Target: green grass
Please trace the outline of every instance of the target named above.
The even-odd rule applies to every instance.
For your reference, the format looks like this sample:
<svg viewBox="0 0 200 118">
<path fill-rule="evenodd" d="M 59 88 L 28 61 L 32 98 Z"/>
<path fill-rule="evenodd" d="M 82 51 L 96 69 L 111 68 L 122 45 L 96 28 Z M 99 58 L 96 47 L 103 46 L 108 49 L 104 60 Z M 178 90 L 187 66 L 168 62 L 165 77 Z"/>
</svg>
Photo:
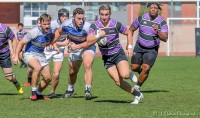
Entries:
<svg viewBox="0 0 200 118">
<path fill-rule="evenodd" d="M 84 88 L 85 90 L 83 70 L 82 67 L 78 75 L 77 83 L 75 85 L 75 93 L 74 97 L 67 99 L 62 99 L 58 98 L 45 101 L 40 100 L 40 101 L 33 102 L 28 99 L 31 92 L 31 87 L 24 87 L 25 94 L 21 95 L 16 94 L 17 92 L 12 84 L 4 79 L 2 71 L 0 73 L 0 105 L 1 103 L 0 117 L 16 117 L 14 118 L 23 117 L 54 117 L 58 118 L 62 117 L 69 118 L 122 118 L 120 117 L 131 118 L 135 117 L 138 118 L 165 117 L 181 118 L 196 117 L 200 117 L 200 78 L 200 58 L 194 57 L 159 57 L 151 71 L 149 77 L 143 86 L 142 91 L 145 97 L 140 105 L 133 105 L 129 104 L 133 98 L 131 95 L 123 91 L 115 85 L 113 81 L 108 75 L 102 64 L 101 58 L 96 58 L 93 66 L 94 74 L 94 78 L 92 88 L 92 92 L 94 99 L 87 101 L 84 100 Z M 60 82 L 56 91 L 59 94 L 63 94 L 67 88 L 67 84 L 68 64 L 66 59 L 60 77 Z M 26 69 L 19 69 L 19 66 L 14 66 L 14 72 L 19 80 L 22 84 L 27 81 L 26 74 Z M 51 85 L 42 93 L 46 95 L 49 94 Z M 133 85 L 129 80 L 125 80 Z"/>
</svg>

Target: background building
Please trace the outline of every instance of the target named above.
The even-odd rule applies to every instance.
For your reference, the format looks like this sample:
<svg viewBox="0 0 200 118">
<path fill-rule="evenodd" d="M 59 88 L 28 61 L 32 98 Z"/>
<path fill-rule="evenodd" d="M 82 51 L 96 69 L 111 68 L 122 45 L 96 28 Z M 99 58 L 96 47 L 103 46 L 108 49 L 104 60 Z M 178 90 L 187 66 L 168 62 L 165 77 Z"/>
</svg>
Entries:
<svg viewBox="0 0 200 118">
<path fill-rule="evenodd" d="M 7 24 L 15 30 L 16 25 L 20 22 L 24 23 L 25 28 L 29 29 L 35 26 L 37 18 L 43 13 L 47 13 L 51 15 L 53 19 L 57 19 L 57 11 L 61 8 L 65 8 L 69 10 L 71 15 L 74 9 L 78 7 L 84 8 L 86 12 L 86 21 L 92 22 L 98 18 L 98 11 L 99 5 L 104 4 L 109 4 L 112 9 L 112 18 L 116 19 L 126 26 L 130 26 L 133 20 L 146 10 L 146 5 L 149 0 L 44 0 L 41 3 L 40 0 L 32 0 L 32 2 L 29 0 L 13 0 L 8 0 L 6 1 L 0 1 L 0 22 Z M 184 55 L 182 56 L 189 55 L 195 55 L 195 29 L 198 25 L 198 20 L 189 18 L 197 18 L 197 0 L 158 0 L 156 1 L 162 3 L 162 9 L 161 14 L 168 23 L 170 31 L 169 34 L 169 39 L 168 43 L 162 43 L 159 53 L 161 55 Z M 169 19 L 169 17 L 186 18 L 179 20 Z M 126 40 L 121 41 L 125 44 Z M 133 38 L 136 39 L 136 34 Z M 123 35 L 122 38 L 123 39 Z"/>
</svg>

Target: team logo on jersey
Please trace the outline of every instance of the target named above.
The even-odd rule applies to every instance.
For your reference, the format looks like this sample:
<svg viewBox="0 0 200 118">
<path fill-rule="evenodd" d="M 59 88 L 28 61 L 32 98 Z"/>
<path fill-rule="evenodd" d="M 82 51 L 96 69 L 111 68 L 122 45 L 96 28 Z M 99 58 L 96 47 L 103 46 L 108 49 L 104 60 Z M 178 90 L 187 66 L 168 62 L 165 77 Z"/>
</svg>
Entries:
<svg viewBox="0 0 200 118">
<path fill-rule="evenodd" d="M 142 23 L 146 25 L 148 23 L 145 21 Z"/>
</svg>

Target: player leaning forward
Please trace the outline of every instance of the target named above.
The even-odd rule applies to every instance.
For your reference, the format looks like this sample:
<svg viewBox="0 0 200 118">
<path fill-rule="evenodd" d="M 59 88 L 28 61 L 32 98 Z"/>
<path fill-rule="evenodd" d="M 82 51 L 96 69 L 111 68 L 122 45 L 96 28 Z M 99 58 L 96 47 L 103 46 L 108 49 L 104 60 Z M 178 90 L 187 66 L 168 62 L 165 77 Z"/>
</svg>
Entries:
<svg viewBox="0 0 200 118">
<path fill-rule="evenodd" d="M 32 76 L 32 80 L 31 84 L 32 88 L 32 93 L 30 99 L 34 101 L 40 99 L 45 99 L 42 94 L 41 92 L 45 89 L 51 80 L 50 69 L 47 59 L 45 58 L 44 49 L 46 46 L 50 44 L 52 39 L 53 39 L 54 35 L 50 26 L 51 22 L 51 16 L 47 14 L 42 14 L 40 17 L 40 21 L 41 25 L 34 28 L 28 32 L 25 36 L 18 44 L 16 49 L 16 53 L 14 59 L 13 58 L 14 63 L 17 63 L 19 58 L 18 57 L 19 54 L 23 46 L 26 44 L 25 52 L 23 54 L 23 59 L 26 64 L 33 70 Z M 40 74 L 41 74 L 43 78 L 40 82 L 40 83 L 37 90 L 37 87 L 38 83 Z"/>
<path fill-rule="evenodd" d="M 114 81 L 116 85 L 120 87 L 123 90 L 135 96 L 135 97 L 134 101 L 130 104 L 138 104 L 143 97 L 142 93 L 134 89 L 130 84 L 123 80 L 126 79 L 133 78 L 133 74 L 130 70 L 127 58 L 125 52 L 122 47 L 119 41 L 119 33 L 123 34 L 127 36 L 127 55 L 131 56 L 130 55 L 132 46 L 132 38 L 128 29 L 123 25 L 119 22 L 111 18 L 110 19 L 111 13 L 111 9 L 109 5 L 101 5 L 99 9 L 99 11 L 100 19 L 91 24 L 88 37 L 86 42 L 79 44 L 72 44 L 71 42 L 71 48 L 74 50 L 87 47 L 89 45 L 93 45 L 96 41 L 102 54 L 102 60 L 104 61 L 104 65 L 107 71 L 110 76 Z M 137 81 L 137 80 L 138 79 L 134 80 Z"/>
</svg>

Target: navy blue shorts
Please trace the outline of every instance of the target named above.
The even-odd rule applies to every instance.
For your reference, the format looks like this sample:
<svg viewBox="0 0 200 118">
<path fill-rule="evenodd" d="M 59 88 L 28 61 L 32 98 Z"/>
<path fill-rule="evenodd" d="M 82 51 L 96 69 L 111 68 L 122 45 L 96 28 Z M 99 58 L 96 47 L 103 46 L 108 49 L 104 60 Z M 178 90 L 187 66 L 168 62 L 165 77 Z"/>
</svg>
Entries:
<svg viewBox="0 0 200 118">
<path fill-rule="evenodd" d="M 157 57 L 158 53 L 159 46 L 158 46 L 151 48 L 147 48 L 141 45 L 137 42 L 135 46 L 133 51 L 133 55 L 131 59 L 131 63 L 134 64 L 140 64 L 138 65 L 146 64 L 150 65 L 152 67 L 154 64 Z"/>
<path fill-rule="evenodd" d="M 10 57 L 10 51 L 8 51 L 4 53 L 0 53 L 0 66 L 3 68 L 11 68 L 12 66 L 12 65 Z"/>
<path fill-rule="evenodd" d="M 118 64 L 120 61 L 124 60 L 128 61 L 124 51 L 123 49 L 120 49 L 118 52 L 112 55 L 107 56 L 109 55 L 103 55 L 102 58 L 103 62 L 104 60 L 104 67 L 107 69 L 113 66 Z"/>
</svg>

